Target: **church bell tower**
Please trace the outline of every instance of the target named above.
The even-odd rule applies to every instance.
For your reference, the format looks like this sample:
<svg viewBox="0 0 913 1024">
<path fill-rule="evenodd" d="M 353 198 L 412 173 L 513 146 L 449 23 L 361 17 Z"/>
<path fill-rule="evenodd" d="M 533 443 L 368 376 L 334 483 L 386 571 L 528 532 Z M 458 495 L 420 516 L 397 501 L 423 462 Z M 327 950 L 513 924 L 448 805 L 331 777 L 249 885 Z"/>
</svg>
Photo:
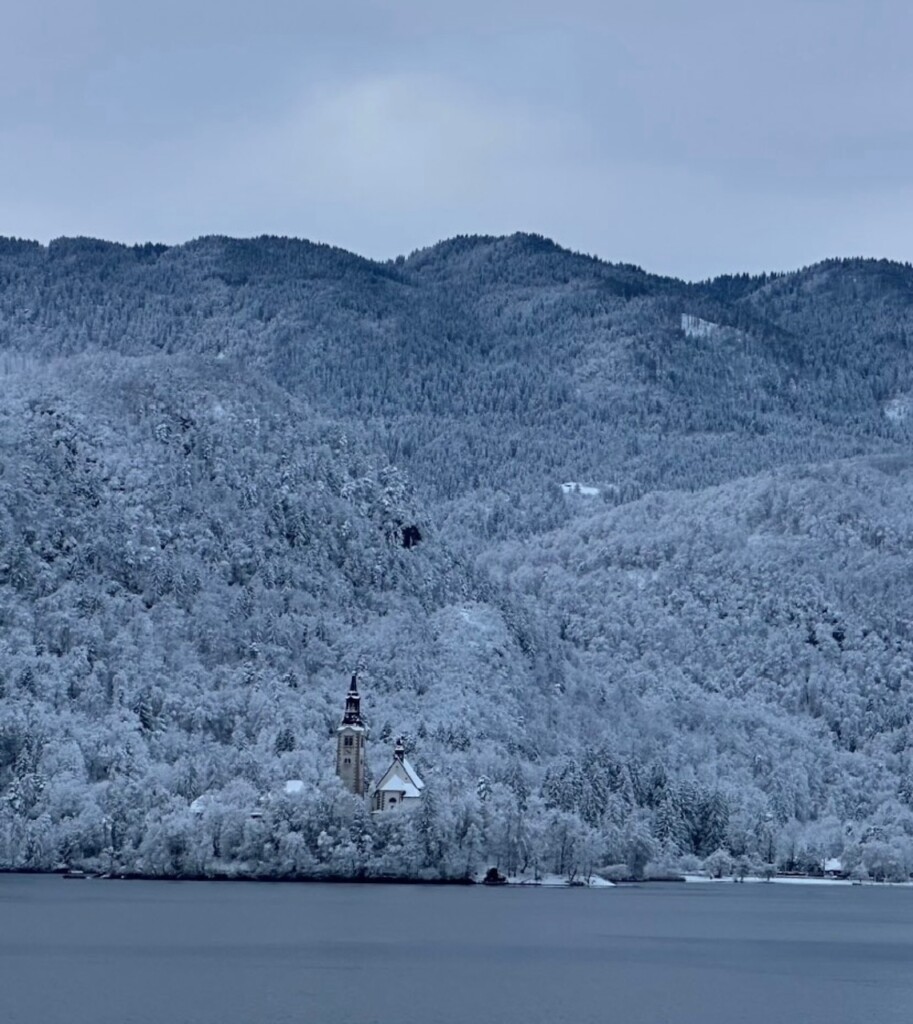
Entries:
<svg viewBox="0 0 913 1024">
<path fill-rule="evenodd" d="M 337 729 L 337 774 L 347 788 L 356 796 L 363 796 L 366 790 L 365 747 L 365 728 L 360 709 L 360 697 L 357 687 L 357 675 L 353 673 L 346 698 L 344 715 Z"/>
</svg>

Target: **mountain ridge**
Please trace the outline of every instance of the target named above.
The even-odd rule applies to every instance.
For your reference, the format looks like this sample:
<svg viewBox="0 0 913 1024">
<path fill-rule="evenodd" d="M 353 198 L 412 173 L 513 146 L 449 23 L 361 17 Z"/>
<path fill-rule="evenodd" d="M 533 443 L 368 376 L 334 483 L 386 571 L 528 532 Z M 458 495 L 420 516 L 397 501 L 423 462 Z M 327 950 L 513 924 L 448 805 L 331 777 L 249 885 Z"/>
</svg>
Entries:
<svg viewBox="0 0 913 1024">
<path fill-rule="evenodd" d="M 375 266 L 402 265 L 411 261 L 422 263 L 427 257 L 451 250 L 465 250 L 480 246 L 528 245 L 539 251 L 638 274 L 656 282 L 672 282 L 697 290 L 728 285 L 742 289 L 787 278 L 795 278 L 822 270 L 855 268 L 868 272 L 876 270 L 887 271 L 888 278 L 900 271 L 913 270 L 913 262 L 869 256 L 831 256 L 793 268 L 756 272 L 726 272 L 699 279 L 688 279 L 653 273 L 636 264 L 618 261 L 565 247 L 547 236 L 533 232 L 517 231 L 506 235 L 456 235 L 416 249 L 407 255 L 376 259 L 330 243 L 293 235 L 264 234 L 249 236 L 234 236 L 215 233 L 202 235 L 178 243 L 146 242 L 122 242 L 88 235 L 58 236 L 45 242 L 22 237 L 0 235 L 0 256 L 13 252 L 69 248 L 75 245 L 102 252 L 110 249 L 142 257 L 214 243 L 234 243 L 242 246 L 266 243 L 280 243 L 338 254 Z"/>
</svg>

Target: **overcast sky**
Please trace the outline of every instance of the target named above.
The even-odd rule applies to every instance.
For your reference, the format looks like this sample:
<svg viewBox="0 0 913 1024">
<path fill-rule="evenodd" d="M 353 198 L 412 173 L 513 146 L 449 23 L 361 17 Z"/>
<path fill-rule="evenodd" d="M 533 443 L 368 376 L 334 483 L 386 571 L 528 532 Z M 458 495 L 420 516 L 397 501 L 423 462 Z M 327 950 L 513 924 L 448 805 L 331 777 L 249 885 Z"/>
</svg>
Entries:
<svg viewBox="0 0 913 1024">
<path fill-rule="evenodd" d="M 0 233 L 41 239 L 80 233 L 125 241 L 181 241 L 208 233 L 297 235 L 386 259 L 458 233 L 540 232 L 571 248 L 690 278 L 737 270 L 787 269 L 833 255 L 866 254 L 913 260 L 913 5 L 907 0 L 554 0 L 323 0 L 27 0 L 2 0 L 0 47 Z"/>
</svg>

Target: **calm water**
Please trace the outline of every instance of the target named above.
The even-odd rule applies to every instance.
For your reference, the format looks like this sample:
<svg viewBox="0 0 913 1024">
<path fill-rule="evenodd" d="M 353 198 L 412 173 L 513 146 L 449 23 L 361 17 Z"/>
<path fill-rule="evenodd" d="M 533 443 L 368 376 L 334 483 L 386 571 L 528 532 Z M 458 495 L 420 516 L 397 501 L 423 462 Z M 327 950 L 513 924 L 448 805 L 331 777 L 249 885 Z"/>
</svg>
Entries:
<svg viewBox="0 0 913 1024">
<path fill-rule="evenodd" d="M 142 883 L 0 875 L 0 1021 L 9 1024 L 389 1024 L 564 1024 L 780 1024 L 909 1024 L 913 1019 L 913 889 L 810 887 L 765 885 L 657 886 L 596 891 L 231 883 Z"/>
</svg>

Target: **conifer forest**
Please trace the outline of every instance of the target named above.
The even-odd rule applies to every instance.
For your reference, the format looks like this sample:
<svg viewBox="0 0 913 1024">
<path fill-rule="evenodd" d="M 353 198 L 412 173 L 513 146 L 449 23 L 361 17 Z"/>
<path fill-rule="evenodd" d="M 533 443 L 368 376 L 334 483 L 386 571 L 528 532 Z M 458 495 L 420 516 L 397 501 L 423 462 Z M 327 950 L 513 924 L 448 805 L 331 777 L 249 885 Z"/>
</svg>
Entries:
<svg viewBox="0 0 913 1024">
<path fill-rule="evenodd" d="M 684 282 L 568 251 L 541 236 L 461 237 L 382 263 L 300 240 L 209 237 L 178 246 L 0 239 L 0 867 L 31 870 L 71 868 L 162 876 L 466 878 L 495 865 L 504 873 L 635 876 L 692 871 L 817 871 L 832 857 L 857 878 L 909 879 L 913 860 L 913 266 L 873 260 L 835 259 L 790 273 Z M 398 736 L 426 785 L 413 812 L 374 814 L 335 777 L 335 735 L 351 673 L 358 672 L 373 777 L 385 770 Z"/>
</svg>

